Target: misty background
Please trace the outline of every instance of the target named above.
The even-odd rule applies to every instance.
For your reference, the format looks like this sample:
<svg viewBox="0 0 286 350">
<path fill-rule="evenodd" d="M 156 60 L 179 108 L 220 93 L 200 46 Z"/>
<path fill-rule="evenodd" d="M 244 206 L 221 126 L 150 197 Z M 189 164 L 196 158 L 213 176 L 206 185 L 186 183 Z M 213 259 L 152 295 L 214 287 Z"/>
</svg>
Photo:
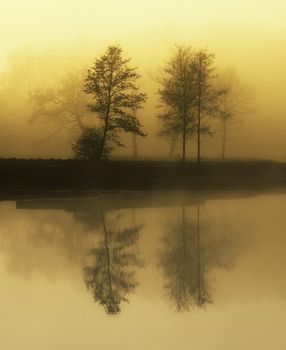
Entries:
<svg viewBox="0 0 286 350">
<path fill-rule="evenodd" d="M 238 157 L 263 158 L 286 161 L 286 105 L 284 84 L 286 80 L 286 48 L 284 44 L 286 31 L 285 20 L 286 6 L 285 1 L 245 1 L 208 0 L 197 2 L 184 0 L 172 1 L 150 1 L 112 0 L 103 2 L 86 0 L 78 1 L 43 1 L 29 0 L 25 2 L 13 0 L 0 5 L 0 157 L 30 157 L 61 158 L 72 157 L 71 144 L 76 136 L 74 131 L 66 127 L 48 141 L 40 142 L 53 133 L 56 127 L 53 123 L 43 119 L 31 123 L 31 110 L 30 95 L 37 88 L 57 87 L 65 75 L 77 70 L 87 70 L 109 45 L 118 44 L 122 46 L 124 57 L 131 57 L 131 66 L 137 66 L 141 77 L 141 90 L 148 94 L 148 100 L 145 107 L 137 114 L 148 137 L 138 139 L 138 153 L 142 156 L 168 156 L 169 143 L 156 135 L 159 130 L 157 85 L 156 78 L 165 62 L 170 58 L 175 44 L 191 45 L 196 48 L 207 48 L 215 54 L 215 63 L 219 72 L 229 67 L 234 69 L 240 80 L 252 89 L 254 97 L 254 110 L 242 116 L 234 123 L 228 136 L 227 157 Z M 202 157 L 220 157 L 221 139 L 219 123 L 216 124 L 216 134 L 202 142 Z M 132 155 L 132 135 L 123 135 L 127 147 L 116 150 L 115 155 Z M 188 142 L 188 156 L 195 156 L 195 143 Z"/>
</svg>

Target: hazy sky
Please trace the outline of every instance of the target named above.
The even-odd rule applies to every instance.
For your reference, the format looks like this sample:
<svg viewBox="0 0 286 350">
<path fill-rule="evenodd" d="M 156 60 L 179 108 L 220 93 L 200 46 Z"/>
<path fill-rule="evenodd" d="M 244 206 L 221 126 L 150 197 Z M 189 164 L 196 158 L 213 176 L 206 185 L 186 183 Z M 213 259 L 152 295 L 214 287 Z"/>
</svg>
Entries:
<svg viewBox="0 0 286 350">
<path fill-rule="evenodd" d="M 262 27 L 268 31 L 275 31 L 282 27 L 285 28 L 286 4 L 284 0 L 202 0 L 198 1 L 188 0 L 146 0 L 142 1 L 130 0 L 107 0 L 103 1 L 93 0 L 11 0 L 9 1 L 1 1 L 0 10 L 0 32 L 1 54 L 2 58 L 11 48 L 27 44 L 42 45 L 49 41 L 67 40 L 80 35 L 97 35 L 102 38 L 118 38 L 122 36 L 134 36 L 134 34 L 141 36 L 142 32 L 161 29 L 167 29 L 171 32 L 183 32 L 196 28 L 210 26 L 214 24 L 223 24 L 240 25 L 242 30 L 244 26 Z"/>
<path fill-rule="evenodd" d="M 285 140 L 286 120 L 285 84 L 286 78 L 286 48 L 284 43 L 286 35 L 286 0 L 265 1 L 261 0 L 202 0 L 198 1 L 188 0 L 147 0 L 143 1 L 129 0 L 107 0 L 103 1 L 91 0 L 12 0 L 0 2 L 0 67 L 4 68 L 10 53 L 18 49 L 29 47 L 36 49 L 78 47 L 78 53 L 84 46 L 89 48 L 94 59 L 108 44 L 117 43 L 122 45 L 127 56 L 132 56 L 134 64 L 140 68 L 151 97 L 146 107 L 148 118 L 145 123 L 149 134 L 156 116 L 154 97 L 152 90 L 152 77 L 158 70 L 163 59 L 166 59 L 175 43 L 184 43 L 202 47 L 209 47 L 216 55 L 216 63 L 221 67 L 231 66 L 236 70 L 240 78 L 253 87 L 256 92 L 257 106 L 255 114 L 244 125 L 236 135 L 240 145 L 233 148 L 233 154 L 240 155 L 234 150 L 238 149 L 241 155 L 262 156 L 286 159 L 286 144 Z M 151 143 L 149 138 L 146 144 L 146 150 Z"/>
</svg>

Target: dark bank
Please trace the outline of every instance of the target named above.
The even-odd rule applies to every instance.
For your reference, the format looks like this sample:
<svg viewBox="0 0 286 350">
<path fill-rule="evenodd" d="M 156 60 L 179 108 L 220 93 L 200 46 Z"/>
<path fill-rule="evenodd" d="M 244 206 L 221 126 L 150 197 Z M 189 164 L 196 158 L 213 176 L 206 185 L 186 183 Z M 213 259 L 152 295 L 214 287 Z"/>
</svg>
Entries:
<svg viewBox="0 0 286 350">
<path fill-rule="evenodd" d="M 146 191 L 169 190 L 187 190 L 220 191 L 227 190 L 231 191 L 248 190 L 278 190 L 286 188 L 286 164 L 269 161 L 239 161 L 217 162 L 213 161 L 203 162 L 199 165 L 193 162 L 188 162 L 184 165 L 178 162 L 156 161 L 109 161 L 101 162 L 66 160 L 19 160 L 0 160 L 0 186 L 2 199 L 20 191 L 118 191 Z"/>
</svg>

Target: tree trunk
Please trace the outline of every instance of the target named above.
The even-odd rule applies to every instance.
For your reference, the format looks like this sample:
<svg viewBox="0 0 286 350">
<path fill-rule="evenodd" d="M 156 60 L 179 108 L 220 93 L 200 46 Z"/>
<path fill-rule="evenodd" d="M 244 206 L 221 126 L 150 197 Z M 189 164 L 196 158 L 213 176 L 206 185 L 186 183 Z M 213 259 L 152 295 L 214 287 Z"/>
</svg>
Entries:
<svg viewBox="0 0 286 350">
<path fill-rule="evenodd" d="M 185 163 L 185 159 L 186 147 L 186 129 L 185 120 L 184 122 L 183 129 L 183 133 L 182 148 L 182 162 Z"/>
<path fill-rule="evenodd" d="M 108 278 L 109 294 L 109 298 L 112 299 L 112 286 L 111 275 L 110 266 L 111 264 L 110 259 L 109 246 L 108 237 L 108 233 L 106 227 L 104 215 L 105 214 L 101 213 L 101 217 L 104 234 L 105 240 L 105 246 L 107 261 L 107 270 Z"/>
<path fill-rule="evenodd" d="M 132 133 L 132 139 L 133 153 L 133 157 L 136 158 L 138 157 L 137 142 L 137 140 L 136 133 Z"/>
<path fill-rule="evenodd" d="M 109 81 L 108 94 L 108 98 L 107 109 L 105 115 L 105 123 L 103 135 L 102 140 L 99 157 L 99 160 L 103 159 L 102 158 L 103 153 L 105 144 L 106 142 L 106 136 L 108 131 L 110 111 L 111 103 L 111 93 L 113 77 L 113 66 L 111 69 Z"/>
<path fill-rule="evenodd" d="M 99 156 L 99 160 L 103 159 L 102 158 L 103 153 L 106 140 L 106 138 L 108 127 L 108 117 L 106 117 L 105 122 L 105 123 L 102 139 L 100 150 Z"/>
<path fill-rule="evenodd" d="M 226 122 L 224 118 L 222 121 L 223 126 L 222 124 L 222 159 L 224 162 L 225 156 L 226 140 Z"/>
<path fill-rule="evenodd" d="M 186 235 L 186 221 L 185 206 L 182 206 L 182 214 L 183 234 L 183 250 L 184 248 L 183 255 L 183 286 L 185 296 L 186 294 L 186 285 L 185 285 L 187 277 L 186 270 L 186 259 L 187 255 L 186 252 L 187 248 Z"/>
<path fill-rule="evenodd" d="M 198 117 L 197 124 L 197 164 L 200 164 L 201 156 L 201 116 L 201 68 L 201 60 L 199 63 L 199 77 L 198 96 L 198 102 L 197 119 Z"/>
<path fill-rule="evenodd" d="M 186 134 L 187 114 L 186 95 L 185 98 L 184 108 L 183 125 L 183 141 L 182 160 L 183 164 L 185 164 L 186 152 Z"/>
<path fill-rule="evenodd" d="M 200 305 L 202 301 L 201 288 L 201 269 L 200 250 L 200 207 L 198 204 L 197 209 L 197 277 L 198 295 L 198 301 Z"/>
</svg>

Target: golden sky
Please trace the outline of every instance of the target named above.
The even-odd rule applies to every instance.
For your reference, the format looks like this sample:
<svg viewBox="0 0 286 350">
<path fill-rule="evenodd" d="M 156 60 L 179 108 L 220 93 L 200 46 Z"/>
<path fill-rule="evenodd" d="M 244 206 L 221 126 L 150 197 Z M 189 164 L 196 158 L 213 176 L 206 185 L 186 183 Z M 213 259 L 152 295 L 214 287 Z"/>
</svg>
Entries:
<svg viewBox="0 0 286 350">
<path fill-rule="evenodd" d="M 236 156 L 235 149 L 239 150 L 239 155 L 256 156 L 260 154 L 268 158 L 285 159 L 286 155 L 285 147 L 286 109 L 284 87 L 286 79 L 286 48 L 284 43 L 286 35 L 286 0 L 196 0 L 146 0 L 142 1 L 132 0 L 107 0 L 103 1 L 93 0 L 14 0 L 6 1 L 2 0 L 0 7 L 0 69 L 4 69 L 11 52 L 25 48 L 39 50 L 52 56 L 54 50 L 62 50 L 63 59 L 57 61 L 64 70 L 68 69 L 69 60 L 79 54 L 79 64 L 87 67 L 109 44 L 121 44 L 126 55 L 132 58 L 133 64 L 139 67 L 141 73 L 150 97 L 145 110 L 148 118 L 143 122 L 150 136 L 146 145 L 151 143 L 150 138 L 156 134 L 157 130 L 154 124 L 156 112 L 156 97 L 153 90 L 154 78 L 162 64 L 169 56 L 174 44 L 188 44 L 198 47 L 207 47 L 216 54 L 216 63 L 219 68 L 233 67 L 237 72 L 241 80 L 252 86 L 256 93 L 257 103 L 256 114 L 244 122 L 243 126 L 237 134 L 239 147 L 235 147 L 232 153 Z"/>
<path fill-rule="evenodd" d="M 40 45 L 48 41 L 67 39 L 80 35 L 97 35 L 103 38 L 126 36 L 154 29 L 165 28 L 181 32 L 197 27 L 208 26 L 219 23 L 230 23 L 258 27 L 262 26 L 270 31 L 285 26 L 286 1 L 282 0 L 267 1 L 263 0 L 203 0 L 199 1 L 187 0 L 146 0 L 142 1 L 130 0 L 108 0 L 104 1 L 92 0 L 11 0 L 9 1 L 1 1 L 0 10 L 0 43 L 2 54 L 17 46 L 31 44 Z"/>
</svg>

